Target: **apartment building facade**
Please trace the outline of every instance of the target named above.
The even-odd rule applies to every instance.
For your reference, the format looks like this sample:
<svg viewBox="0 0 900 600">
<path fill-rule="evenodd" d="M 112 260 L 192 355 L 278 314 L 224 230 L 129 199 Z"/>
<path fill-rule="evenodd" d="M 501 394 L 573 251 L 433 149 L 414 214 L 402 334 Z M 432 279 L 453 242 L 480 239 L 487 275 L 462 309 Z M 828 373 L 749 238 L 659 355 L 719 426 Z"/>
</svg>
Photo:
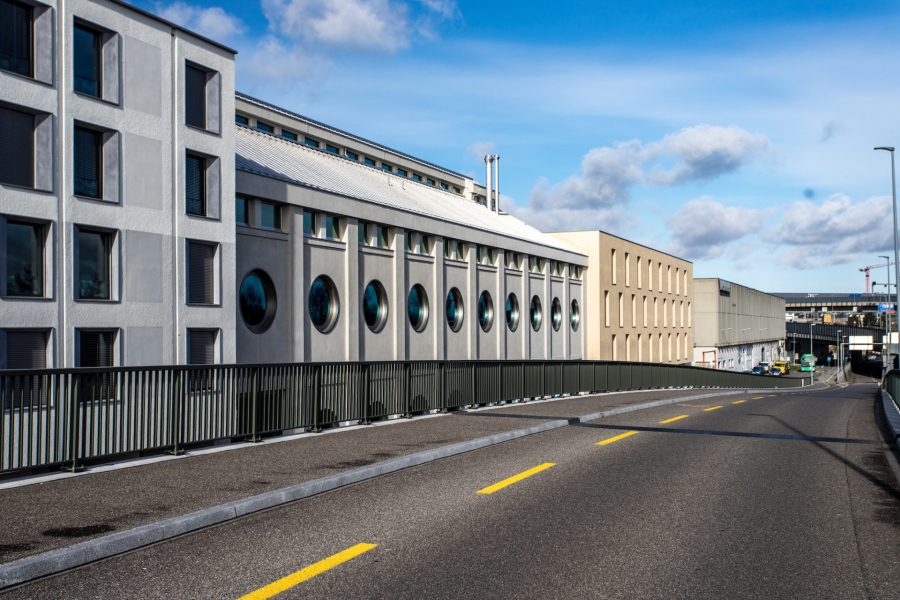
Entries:
<svg viewBox="0 0 900 600">
<path fill-rule="evenodd" d="M 693 266 L 691 262 L 602 231 L 575 231 L 550 234 L 586 254 L 589 266 L 584 278 L 585 290 L 585 358 L 593 360 L 618 360 L 678 364 L 690 364 L 693 356 Z"/>
<path fill-rule="evenodd" d="M 234 262 L 234 51 L 119 1 L 109 0 L 0 0 L 0 325 L 0 368 L 78 367 L 234 361 Z"/>
</svg>

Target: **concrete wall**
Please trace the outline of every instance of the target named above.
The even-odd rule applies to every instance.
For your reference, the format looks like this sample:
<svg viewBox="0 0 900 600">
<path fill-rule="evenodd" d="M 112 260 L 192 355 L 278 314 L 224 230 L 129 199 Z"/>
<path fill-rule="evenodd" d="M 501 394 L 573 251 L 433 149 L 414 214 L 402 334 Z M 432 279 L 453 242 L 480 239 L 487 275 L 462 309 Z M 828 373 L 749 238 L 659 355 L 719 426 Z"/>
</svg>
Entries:
<svg viewBox="0 0 900 600">
<path fill-rule="evenodd" d="M 184 126 L 183 61 L 195 61 L 220 73 L 222 114 L 233 114 L 234 61 L 231 52 L 118 3 L 99 0 L 71 0 L 65 3 L 47 2 L 53 17 L 48 36 L 53 44 L 40 43 L 35 54 L 52 52 L 50 85 L 0 71 L 0 101 L 52 115 L 52 156 L 43 166 L 52 172 L 47 192 L 0 185 L 0 213 L 5 217 L 33 219 L 48 224 L 49 234 L 45 249 L 49 264 L 43 299 L 0 298 L 0 328 L 50 328 L 53 350 L 51 366 L 75 366 L 77 328 L 113 328 L 119 330 L 116 364 L 161 364 L 185 361 L 187 327 L 220 328 L 221 360 L 234 359 L 234 270 L 221 269 L 217 307 L 187 307 L 185 301 L 185 239 L 198 239 L 220 244 L 219 259 L 223 265 L 234 265 L 233 168 L 233 124 L 230 118 L 223 118 L 216 134 Z M 112 289 L 110 301 L 75 300 L 74 235 L 78 226 L 107 230 L 114 235 Z M 198 219 L 184 215 L 183 166 L 185 147 L 222 159 L 217 181 L 224 201 L 216 219 Z M 104 191 L 102 200 L 73 195 L 73 130 L 76 121 L 106 130 L 110 143 L 104 146 Z M 103 55 L 103 98 L 95 98 L 74 92 L 72 77 L 72 27 L 76 18 L 107 31 Z"/>
</svg>

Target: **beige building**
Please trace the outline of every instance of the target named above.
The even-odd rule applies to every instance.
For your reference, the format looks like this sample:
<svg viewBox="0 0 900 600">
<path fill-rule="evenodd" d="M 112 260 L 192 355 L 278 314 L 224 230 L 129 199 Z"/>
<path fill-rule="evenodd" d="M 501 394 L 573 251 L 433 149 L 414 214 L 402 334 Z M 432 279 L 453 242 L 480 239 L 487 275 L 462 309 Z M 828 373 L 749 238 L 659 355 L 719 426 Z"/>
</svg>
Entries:
<svg viewBox="0 0 900 600">
<path fill-rule="evenodd" d="M 601 231 L 551 233 L 588 257 L 588 268 L 584 275 L 585 359 L 690 364 L 693 354 L 692 312 L 693 308 L 693 266 L 691 262 Z"/>
</svg>

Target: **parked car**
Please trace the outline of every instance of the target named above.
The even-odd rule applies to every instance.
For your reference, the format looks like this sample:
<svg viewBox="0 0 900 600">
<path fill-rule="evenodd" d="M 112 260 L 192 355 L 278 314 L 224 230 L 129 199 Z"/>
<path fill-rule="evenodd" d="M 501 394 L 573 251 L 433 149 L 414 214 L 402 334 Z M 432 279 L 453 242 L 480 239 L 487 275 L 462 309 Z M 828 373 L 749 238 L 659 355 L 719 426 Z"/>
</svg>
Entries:
<svg viewBox="0 0 900 600">
<path fill-rule="evenodd" d="M 760 366 L 756 366 L 751 370 L 751 374 L 754 375 L 762 376 L 766 374 L 766 372 L 764 368 Z"/>
<path fill-rule="evenodd" d="M 766 362 L 759 362 L 758 366 L 763 369 L 764 373 L 767 374 L 770 372 L 770 363 Z"/>
<path fill-rule="evenodd" d="M 778 371 L 781 375 L 787 374 L 790 370 L 790 366 L 788 362 L 782 361 L 774 361 L 771 366 L 771 371 Z"/>
<path fill-rule="evenodd" d="M 775 376 L 779 377 L 783 375 L 782 371 L 780 369 L 776 368 L 772 368 L 769 373 L 770 376 Z"/>
</svg>

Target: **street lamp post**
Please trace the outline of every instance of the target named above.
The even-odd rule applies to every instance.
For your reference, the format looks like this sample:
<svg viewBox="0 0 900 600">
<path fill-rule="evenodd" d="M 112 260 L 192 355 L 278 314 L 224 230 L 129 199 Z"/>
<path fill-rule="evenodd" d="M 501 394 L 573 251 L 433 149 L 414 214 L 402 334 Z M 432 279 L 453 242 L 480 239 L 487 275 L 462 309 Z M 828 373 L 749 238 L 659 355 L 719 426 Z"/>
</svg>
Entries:
<svg viewBox="0 0 900 600">
<path fill-rule="evenodd" d="M 815 359 L 813 347 L 813 324 L 814 323 L 810 322 L 809 327 L 810 354 Z M 810 374 L 810 385 L 813 385 L 814 381 L 814 375 L 815 371 L 811 369 Z"/>
<path fill-rule="evenodd" d="M 896 182 L 895 172 L 894 147 L 884 146 L 873 148 L 876 150 L 881 150 L 889 152 L 891 157 L 892 193 L 893 229 L 894 254 L 895 272 L 895 282 L 900 283 L 900 242 L 898 242 L 897 217 Z M 895 306 L 900 312 L 900 285 L 897 285 L 897 289 L 895 295 Z M 891 292 L 889 287 L 888 292 Z"/>
<path fill-rule="evenodd" d="M 839 382 L 841 374 L 843 371 L 843 340 L 842 331 L 840 328 L 838 331 L 839 344 L 838 345 L 838 358 L 839 364 L 838 366 L 839 370 L 836 378 L 836 382 Z"/>
</svg>

